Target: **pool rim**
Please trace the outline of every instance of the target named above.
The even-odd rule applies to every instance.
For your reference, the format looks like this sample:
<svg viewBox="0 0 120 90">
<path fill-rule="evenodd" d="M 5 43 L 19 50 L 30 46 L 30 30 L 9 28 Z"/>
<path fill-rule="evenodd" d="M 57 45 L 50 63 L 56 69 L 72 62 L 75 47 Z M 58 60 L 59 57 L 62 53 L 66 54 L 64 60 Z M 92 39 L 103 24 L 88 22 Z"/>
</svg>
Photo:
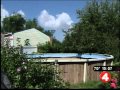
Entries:
<svg viewBox="0 0 120 90">
<path fill-rule="evenodd" d="M 100 62 L 101 61 L 111 60 L 111 59 L 114 59 L 114 56 L 113 55 L 109 55 L 109 54 L 90 53 L 91 54 L 103 55 L 104 56 L 105 55 L 106 56 L 106 58 L 104 57 L 103 58 L 76 58 L 76 57 L 69 57 L 70 58 L 62 57 L 62 58 L 61 57 L 52 57 L 52 58 L 47 57 L 47 58 L 40 58 L 40 57 L 39 58 L 27 58 L 28 60 L 35 59 L 35 60 L 33 60 L 33 62 L 40 62 L 41 59 L 42 62 Z M 69 58 L 73 59 L 74 58 L 74 60 L 70 60 Z M 62 54 L 68 54 L 68 53 L 62 53 Z M 89 54 L 89 53 L 84 53 L 84 54 Z M 76 54 L 76 53 L 72 53 L 72 54 Z M 52 54 L 52 53 L 49 53 L 49 54 Z M 46 54 L 45 52 L 44 54 Z M 58 55 L 59 53 L 57 53 Z M 37 53 L 36 55 L 38 55 Z M 108 58 L 107 56 L 109 56 Z M 34 55 L 34 54 L 31 54 Z M 40 60 L 37 60 L 40 59 Z M 106 56 L 106 55 L 108 55 Z M 78 53 L 77 53 L 78 54 Z M 27 54 L 28 55 L 28 54 Z M 29 54 L 30 55 L 30 54 Z"/>
</svg>

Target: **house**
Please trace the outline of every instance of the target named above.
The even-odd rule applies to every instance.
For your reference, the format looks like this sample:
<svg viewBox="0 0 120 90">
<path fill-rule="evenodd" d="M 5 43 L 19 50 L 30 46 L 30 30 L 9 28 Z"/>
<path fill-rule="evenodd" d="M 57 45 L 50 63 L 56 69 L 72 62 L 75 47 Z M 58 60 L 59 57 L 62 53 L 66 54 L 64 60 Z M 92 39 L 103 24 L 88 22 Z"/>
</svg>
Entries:
<svg viewBox="0 0 120 90">
<path fill-rule="evenodd" d="M 19 40 L 19 44 L 23 46 L 22 48 L 22 52 L 24 53 L 31 54 L 34 52 L 37 52 L 37 45 L 40 44 L 46 44 L 47 42 L 51 42 L 51 38 L 45 34 L 38 30 L 34 28 L 30 29 L 28 29 L 23 31 L 17 32 L 13 34 L 14 39 L 13 40 L 13 46 L 17 47 L 18 43 Z"/>
<path fill-rule="evenodd" d="M 19 44 L 23 46 L 22 48 L 22 52 L 25 53 L 30 54 L 34 52 L 37 52 L 37 45 L 40 44 L 46 44 L 47 42 L 51 42 L 51 38 L 45 34 L 38 30 L 34 28 L 30 29 L 28 29 L 23 31 L 17 32 L 13 34 L 12 33 L 2 34 L 1 33 L 2 37 L 1 39 L 2 39 L 1 43 L 2 45 L 8 43 L 8 44 L 10 47 L 13 46 L 17 47 Z"/>
<path fill-rule="evenodd" d="M 26 42 L 25 44 L 26 40 L 28 44 L 29 41 L 29 45 L 35 47 L 39 44 L 45 44 L 47 42 L 51 42 L 51 38 L 45 34 L 34 28 L 30 29 L 28 29 L 23 31 L 17 32 L 13 34 L 14 39 L 13 40 L 13 45 L 16 46 L 17 46 L 18 42 L 17 40 L 19 40 L 19 43 L 23 46 L 25 46 Z"/>
</svg>

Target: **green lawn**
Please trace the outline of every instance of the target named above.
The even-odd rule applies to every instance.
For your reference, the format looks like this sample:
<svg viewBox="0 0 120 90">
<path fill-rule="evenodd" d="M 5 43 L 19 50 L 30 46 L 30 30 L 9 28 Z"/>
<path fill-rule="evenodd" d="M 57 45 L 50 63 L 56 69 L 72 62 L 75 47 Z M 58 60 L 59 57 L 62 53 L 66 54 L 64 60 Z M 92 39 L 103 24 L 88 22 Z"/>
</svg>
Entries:
<svg viewBox="0 0 120 90">
<path fill-rule="evenodd" d="M 72 85 L 68 88 L 73 89 L 85 89 L 89 88 L 90 89 L 100 89 L 100 86 L 98 86 L 102 83 L 99 81 L 91 81 L 84 83 L 80 83 Z"/>
</svg>

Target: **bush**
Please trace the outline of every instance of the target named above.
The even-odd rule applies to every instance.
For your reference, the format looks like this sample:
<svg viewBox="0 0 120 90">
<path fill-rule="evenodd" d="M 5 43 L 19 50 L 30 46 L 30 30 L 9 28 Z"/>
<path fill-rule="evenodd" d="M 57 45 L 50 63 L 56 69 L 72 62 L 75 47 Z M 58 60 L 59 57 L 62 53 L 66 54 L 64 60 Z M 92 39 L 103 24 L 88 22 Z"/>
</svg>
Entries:
<svg viewBox="0 0 120 90">
<path fill-rule="evenodd" d="M 54 88 L 66 88 L 66 84 L 62 79 L 61 80 L 59 76 L 57 76 L 58 73 L 55 68 L 54 65 L 50 64 L 44 64 L 40 62 L 41 63 L 36 63 L 31 61 L 33 60 L 28 61 L 25 54 L 21 54 L 20 51 L 20 47 L 14 48 L 16 47 L 9 47 L 5 46 L 7 47 L 1 47 L 1 68 L 7 75 L 12 85 L 12 88 L 24 88 L 35 89 L 40 88 L 38 89 L 42 88 L 40 89 L 49 88 L 47 89 Z"/>
<path fill-rule="evenodd" d="M 117 82 L 118 80 L 117 85 L 119 89 L 120 87 L 120 68 L 119 70 L 119 71 L 115 71 L 111 73 L 113 76 L 113 77 L 117 78 Z M 120 62 L 116 62 L 116 64 L 115 62 L 113 66 L 119 66 L 120 67 Z"/>
<path fill-rule="evenodd" d="M 111 81 L 107 83 L 102 83 L 101 81 L 98 85 L 99 88 L 104 89 L 108 89 L 113 88 L 113 86 L 116 86 L 116 88 L 120 88 L 120 71 L 112 71 L 110 72 L 111 76 Z M 117 62 L 112 65 L 114 66 L 120 66 L 120 62 Z M 114 82 L 113 83 L 113 81 L 114 81 Z M 114 84 L 115 84 L 116 85 L 114 85 Z"/>
</svg>

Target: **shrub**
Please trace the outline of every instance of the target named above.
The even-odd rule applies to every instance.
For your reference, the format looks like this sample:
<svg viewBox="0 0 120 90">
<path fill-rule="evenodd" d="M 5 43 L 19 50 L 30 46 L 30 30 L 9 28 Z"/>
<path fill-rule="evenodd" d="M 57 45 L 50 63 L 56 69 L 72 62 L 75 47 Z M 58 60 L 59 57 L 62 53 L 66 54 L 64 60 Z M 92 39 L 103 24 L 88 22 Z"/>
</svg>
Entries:
<svg viewBox="0 0 120 90">
<path fill-rule="evenodd" d="M 6 73 L 12 85 L 12 88 L 26 88 L 35 89 L 40 88 L 38 89 L 42 88 L 40 89 L 49 88 L 47 89 L 52 88 L 66 88 L 66 83 L 61 79 L 59 78 L 61 77 L 57 76 L 58 73 L 55 68 L 54 65 L 50 64 L 44 64 L 40 62 L 38 63 L 32 62 L 32 60 L 28 61 L 25 54 L 21 54 L 20 49 L 20 47 L 11 47 L 3 46 L 5 47 L 1 47 L 1 66 L 2 70 Z"/>
<path fill-rule="evenodd" d="M 101 81 L 98 85 L 99 88 L 105 89 L 116 88 L 120 88 L 120 71 L 112 71 L 110 72 L 111 76 L 111 81 L 107 83 L 103 83 Z M 115 62 L 113 66 L 120 66 L 120 62 L 116 62 L 116 64 Z"/>
</svg>

